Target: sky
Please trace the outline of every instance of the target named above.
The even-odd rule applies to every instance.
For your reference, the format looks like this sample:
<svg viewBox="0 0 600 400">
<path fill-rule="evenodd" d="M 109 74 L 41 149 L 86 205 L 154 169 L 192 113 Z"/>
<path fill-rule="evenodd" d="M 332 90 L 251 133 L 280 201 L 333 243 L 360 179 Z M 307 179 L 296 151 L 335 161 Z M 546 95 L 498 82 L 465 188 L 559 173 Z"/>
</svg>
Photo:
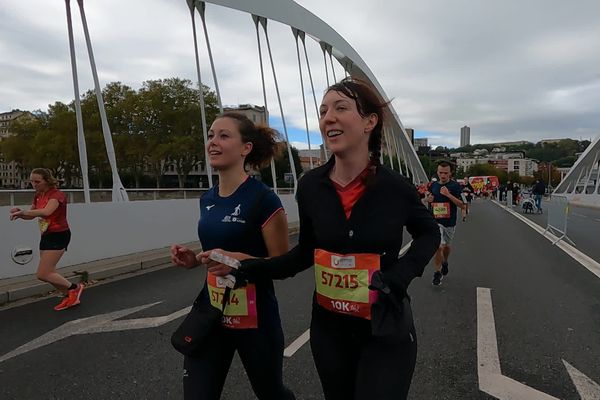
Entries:
<svg viewBox="0 0 600 400">
<path fill-rule="evenodd" d="M 471 144 L 521 140 L 536 141 L 555 138 L 592 139 L 600 134 L 600 0 L 515 0 L 493 1 L 467 0 L 369 0 L 297 0 L 299 4 L 331 26 L 353 47 L 371 69 L 405 127 L 415 128 L 416 137 L 428 137 L 430 146 L 458 147 L 461 126 L 471 126 Z M 190 14 L 185 0 L 85 0 L 85 10 L 101 85 L 117 80 L 137 90 L 145 80 L 181 77 L 197 82 Z M 68 43 L 65 2 L 57 0 L 0 0 L 0 111 L 45 109 L 54 101 L 71 102 L 74 96 Z M 224 105 L 263 104 L 256 36 L 253 23 L 248 14 L 207 3 L 206 10 L 207 29 L 216 66 L 219 86 Z M 271 21 L 267 24 L 289 141 L 301 148 L 307 148 L 307 137 L 295 43 L 290 27 Z M 77 2 L 71 4 L 81 92 L 94 88 Z M 318 103 L 326 86 L 324 57 L 317 43 L 307 37 L 307 48 Z M 262 41 L 266 78 L 267 102 L 273 124 L 285 135 L 264 37 Z M 321 142 L 315 108 L 305 63 L 302 63 L 310 139 L 313 145 Z M 200 60 L 203 83 L 214 88 L 202 27 L 198 24 Z M 345 75 L 343 69 L 334 59 L 334 71 L 338 80 Z"/>
</svg>

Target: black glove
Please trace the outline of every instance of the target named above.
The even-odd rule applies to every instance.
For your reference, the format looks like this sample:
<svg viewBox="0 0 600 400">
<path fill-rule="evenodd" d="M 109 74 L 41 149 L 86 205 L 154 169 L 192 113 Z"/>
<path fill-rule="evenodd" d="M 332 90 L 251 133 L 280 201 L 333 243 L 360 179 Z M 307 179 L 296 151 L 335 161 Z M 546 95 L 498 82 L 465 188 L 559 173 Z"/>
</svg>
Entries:
<svg viewBox="0 0 600 400">
<path fill-rule="evenodd" d="M 231 274 L 236 278 L 235 289 L 246 286 L 248 282 L 257 279 L 256 272 L 260 265 L 263 259 L 259 258 L 251 258 L 249 259 L 241 260 L 239 268 L 232 271 Z"/>
<path fill-rule="evenodd" d="M 390 295 L 391 291 L 390 287 L 384 281 L 382 272 L 378 270 L 373 273 L 372 276 L 370 285 L 367 287 L 371 290 L 376 290 L 386 295 Z"/>
</svg>

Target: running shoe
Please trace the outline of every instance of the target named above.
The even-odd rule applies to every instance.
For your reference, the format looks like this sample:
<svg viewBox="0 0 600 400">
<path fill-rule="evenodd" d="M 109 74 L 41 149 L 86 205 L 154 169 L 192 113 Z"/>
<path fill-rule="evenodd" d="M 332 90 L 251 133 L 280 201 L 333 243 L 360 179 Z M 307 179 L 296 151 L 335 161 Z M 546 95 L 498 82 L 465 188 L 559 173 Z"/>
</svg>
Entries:
<svg viewBox="0 0 600 400">
<path fill-rule="evenodd" d="M 441 285 L 442 275 L 441 273 L 436 271 L 434 274 L 433 278 L 432 285 L 437 286 Z"/>
<path fill-rule="evenodd" d="M 65 309 L 68 308 L 69 298 L 69 296 L 64 296 L 59 304 L 54 307 L 55 312 L 56 311 L 60 311 Z"/>
<path fill-rule="evenodd" d="M 448 262 L 443 262 L 442 265 L 441 272 L 443 276 L 446 276 L 449 272 L 448 266 Z"/>
<path fill-rule="evenodd" d="M 80 304 L 80 297 L 82 293 L 84 288 L 83 284 L 79 283 L 75 289 L 69 290 L 67 295 L 62 302 L 57 305 L 54 309 L 56 311 L 60 311 Z"/>
</svg>

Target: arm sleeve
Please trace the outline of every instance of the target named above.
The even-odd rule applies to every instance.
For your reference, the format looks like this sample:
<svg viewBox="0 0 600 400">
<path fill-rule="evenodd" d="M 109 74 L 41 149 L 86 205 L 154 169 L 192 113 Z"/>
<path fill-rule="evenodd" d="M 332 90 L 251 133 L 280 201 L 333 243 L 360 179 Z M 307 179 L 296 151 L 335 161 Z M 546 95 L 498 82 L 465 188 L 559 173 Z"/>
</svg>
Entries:
<svg viewBox="0 0 600 400">
<path fill-rule="evenodd" d="M 463 198 L 462 197 L 462 191 L 459 185 L 457 184 L 455 185 L 453 185 L 453 187 L 452 194 L 457 198 L 463 200 L 463 202 L 465 202 Z"/>
<path fill-rule="evenodd" d="M 302 196 L 306 191 L 299 186 L 297 194 L 300 227 L 299 234 L 299 243 L 286 254 L 268 259 L 255 258 L 242 261 L 238 274 L 242 279 L 258 279 L 262 278 L 279 279 L 283 279 L 291 277 L 313 265 L 315 244 L 315 239 L 312 222 L 306 211 L 306 204 Z"/>
<path fill-rule="evenodd" d="M 55 199 L 61 204 L 65 202 L 66 198 L 65 194 L 57 190 L 49 196 L 49 200 L 51 199 Z"/>
<path fill-rule="evenodd" d="M 276 212 L 283 208 L 280 198 L 270 189 L 269 192 L 265 194 L 261 201 L 261 204 L 259 214 L 259 222 L 261 227 L 264 227 Z"/>
<path fill-rule="evenodd" d="M 384 282 L 391 287 L 394 292 L 400 295 L 406 295 L 406 290 L 413 278 L 422 276 L 424 269 L 439 247 L 440 241 L 440 235 L 439 228 L 433 217 L 421 203 L 415 190 L 410 187 L 406 187 L 406 205 L 408 210 L 408 218 L 406 224 L 407 230 L 412 237 L 413 241 L 408 251 L 391 266 L 383 275 Z"/>
</svg>

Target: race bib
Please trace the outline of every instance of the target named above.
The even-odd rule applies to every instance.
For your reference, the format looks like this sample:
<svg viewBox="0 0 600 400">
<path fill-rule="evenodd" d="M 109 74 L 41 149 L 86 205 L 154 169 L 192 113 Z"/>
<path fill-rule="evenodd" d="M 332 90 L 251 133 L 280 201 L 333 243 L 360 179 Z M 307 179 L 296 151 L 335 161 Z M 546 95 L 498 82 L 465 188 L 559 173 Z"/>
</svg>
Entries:
<svg viewBox="0 0 600 400">
<path fill-rule="evenodd" d="M 438 219 L 445 218 L 450 218 L 451 214 L 450 209 L 450 203 L 446 202 L 432 202 L 431 205 L 433 213 L 434 218 Z"/>
<path fill-rule="evenodd" d="M 230 291 L 229 299 L 224 308 L 222 323 L 224 327 L 235 329 L 258 328 L 256 301 L 256 288 L 255 284 L 248 284 L 247 286 Z M 207 282 L 209 293 L 209 298 L 212 305 L 218 309 L 222 309 L 226 284 L 225 279 L 209 273 L 207 275 Z"/>
<path fill-rule="evenodd" d="M 38 218 L 38 224 L 40 231 L 42 234 L 46 232 L 49 226 L 50 222 L 49 220 L 42 218 Z"/>
<path fill-rule="evenodd" d="M 317 301 L 319 305 L 328 310 L 339 313 L 351 315 L 371 320 L 371 306 L 377 299 L 377 292 L 368 289 L 373 273 L 380 269 L 380 255 L 367 253 L 342 255 L 333 253 L 320 249 L 316 249 L 314 259 L 316 290 Z"/>
</svg>

